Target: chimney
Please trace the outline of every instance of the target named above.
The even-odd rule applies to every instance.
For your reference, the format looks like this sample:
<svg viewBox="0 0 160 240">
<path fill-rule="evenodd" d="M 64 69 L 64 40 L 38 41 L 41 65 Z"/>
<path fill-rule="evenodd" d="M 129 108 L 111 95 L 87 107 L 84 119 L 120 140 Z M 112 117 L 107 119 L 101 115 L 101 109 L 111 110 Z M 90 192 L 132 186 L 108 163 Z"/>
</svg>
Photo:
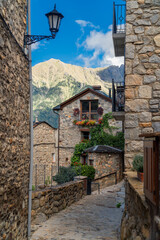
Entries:
<svg viewBox="0 0 160 240">
<path fill-rule="evenodd" d="M 36 115 L 36 119 L 35 121 L 37 124 L 38 120 L 38 117 Z"/>
<path fill-rule="evenodd" d="M 95 90 L 101 90 L 101 86 L 99 85 L 94 85 L 91 87 Z"/>
</svg>

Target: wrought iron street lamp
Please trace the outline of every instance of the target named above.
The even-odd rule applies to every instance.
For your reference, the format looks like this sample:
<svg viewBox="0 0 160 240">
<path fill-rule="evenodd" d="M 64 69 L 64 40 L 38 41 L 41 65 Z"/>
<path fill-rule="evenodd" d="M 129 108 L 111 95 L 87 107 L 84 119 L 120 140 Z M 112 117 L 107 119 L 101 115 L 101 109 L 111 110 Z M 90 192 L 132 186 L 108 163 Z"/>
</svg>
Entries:
<svg viewBox="0 0 160 240">
<path fill-rule="evenodd" d="M 49 40 L 50 39 L 54 39 L 56 35 L 56 34 L 59 30 L 60 25 L 61 21 L 64 17 L 63 15 L 56 10 L 56 3 L 54 6 L 54 10 L 46 14 L 45 14 L 48 19 L 49 26 L 50 32 L 51 30 L 51 34 L 50 36 L 40 35 L 25 35 L 24 40 L 24 45 L 30 45 L 37 42 L 42 40 L 45 39 Z"/>
<path fill-rule="evenodd" d="M 25 48 L 28 44 L 28 50 L 29 70 L 29 75 L 30 95 L 30 165 L 29 184 L 29 189 L 28 208 L 28 239 L 30 239 L 31 233 L 31 218 L 32 198 L 32 184 L 33 164 L 33 108 L 32 89 L 32 67 L 31 48 L 31 44 L 38 42 L 44 39 L 48 39 L 47 40 L 55 38 L 56 34 L 59 30 L 61 20 L 63 17 L 63 15 L 56 10 L 56 5 L 54 6 L 54 10 L 46 14 L 49 24 L 49 28 L 51 32 L 51 34 L 50 36 L 40 35 L 31 35 L 31 24 L 30 1 L 32 0 L 28 0 L 28 31 L 27 35 L 24 36 L 24 44 Z"/>
<path fill-rule="evenodd" d="M 55 35 L 59 30 L 60 23 L 62 18 L 64 18 L 64 16 L 56 10 L 56 5 L 55 3 L 54 10 L 46 14 L 45 14 L 48 19 L 50 30 L 52 35 Z"/>
</svg>

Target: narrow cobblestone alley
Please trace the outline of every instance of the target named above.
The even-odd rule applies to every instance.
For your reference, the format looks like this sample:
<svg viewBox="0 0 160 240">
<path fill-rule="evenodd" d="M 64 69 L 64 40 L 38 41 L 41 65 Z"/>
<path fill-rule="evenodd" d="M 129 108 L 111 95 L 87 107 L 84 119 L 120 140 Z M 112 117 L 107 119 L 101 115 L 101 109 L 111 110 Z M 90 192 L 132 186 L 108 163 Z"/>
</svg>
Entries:
<svg viewBox="0 0 160 240">
<path fill-rule="evenodd" d="M 123 212 L 124 204 L 124 191 L 123 182 L 118 184 L 101 190 L 100 194 L 97 193 L 97 191 L 93 192 L 92 195 L 87 196 L 78 202 L 51 217 L 51 218 L 42 224 L 36 232 L 32 236 L 31 240 L 89 240 L 87 239 L 94 240 L 98 239 L 101 240 L 116 240 L 118 239 L 120 223 Z M 121 203 L 123 205 L 119 208 L 116 208 L 117 203 Z"/>
</svg>

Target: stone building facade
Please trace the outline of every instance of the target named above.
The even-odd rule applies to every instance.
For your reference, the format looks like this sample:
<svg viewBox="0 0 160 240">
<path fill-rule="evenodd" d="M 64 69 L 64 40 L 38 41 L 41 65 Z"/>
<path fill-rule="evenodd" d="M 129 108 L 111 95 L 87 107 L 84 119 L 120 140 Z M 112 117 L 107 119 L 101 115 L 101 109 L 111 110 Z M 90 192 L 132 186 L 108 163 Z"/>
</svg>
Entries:
<svg viewBox="0 0 160 240">
<path fill-rule="evenodd" d="M 45 180 L 48 185 L 51 181 L 51 176 L 54 176 L 58 171 L 57 153 L 56 150 L 56 143 L 57 135 L 56 137 L 57 130 L 45 122 L 35 122 L 34 126 L 33 151 L 33 162 L 34 166 L 33 175 L 33 185 L 38 184 L 44 184 Z"/>
<path fill-rule="evenodd" d="M 96 171 L 95 174 L 95 179 L 94 181 L 99 183 L 100 184 L 100 188 L 108 186 L 117 182 L 121 181 L 123 177 L 123 171 L 124 166 L 123 159 L 123 153 L 121 150 L 105 145 L 98 145 L 93 147 L 92 147 L 85 150 L 86 153 L 88 153 L 87 160 L 86 160 L 88 165 L 90 165 L 94 167 Z M 83 157 L 81 157 L 81 161 L 83 161 Z M 110 177 L 114 177 L 111 180 Z"/>
<path fill-rule="evenodd" d="M 59 159 L 60 165 L 65 166 L 69 166 L 71 162 L 70 161 L 74 151 L 75 145 L 81 142 L 81 140 L 89 138 L 89 127 L 78 126 L 74 124 L 74 120 L 80 121 L 81 119 L 81 103 L 84 101 L 96 101 L 98 102 L 98 106 L 102 107 L 104 111 L 103 114 L 107 113 L 112 111 L 112 108 L 111 99 L 99 91 L 93 90 L 90 88 L 88 88 L 65 102 L 61 104 L 53 109 L 55 111 L 59 110 L 60 121 L 59 128 Z M 74 110 L 75 109 L 79 108 L 79 112 L 75 117 Z"/>
<path fill-rule="evenodd" d="M 132 167 L 131 163 L 135 155 L 143 152 L 143 138 L 138 137 L 142 133 L 150 133 L 160 131 L 160 107 L 159 103 L 160 95 L 160 44 L 160 6 L 159 1 L 153 0 L 135 0 L 137 1 L 127 0 L 126 3 L 126 31 L 125 54 L 125 162 L 127 167 Z"/>
<path fill-rule="evenodd" d="M 121 239 L 124 240 L 134 239 L 143 240 L 160 240 L 160 230 L 159 226 L 160 221 L 159 204 L 157 196 L 159 193 L 159 167 L 160 160 L 158 152 L 157 143 L 159 144 L 159 141 L 156 136 L 159 136 L 160 128 L 160 82 L 159 84 L 160 76 L 160 4 L 160 0 L 126 0 L 126 4 L 125 53 L 125 164 L 127 168 L 131 168 L 133 159 L 136 154 L 140 154 L 144 155 L 144 184 L 140 184 L 136 178 L 136 173 L 132 172 L 131 173 L 127 172 L 126 175 L 125 191 L 126 189 L 125 208 L 122 220 L 121 231 Z"/>
<path fill-rule="evenodd" d="M 28 60 L 23 51 L 23 46 L 24 32 L 26 31 L 27 1 L 11 0 L 7 1 L 3 0 L 0 3 L 0 86 L 0 119 L 0 151 L 1 155 L 0 166 L 0 239 L 16 239 L 18 240 L 27 239 L 28 198 L 29 174 L 30 154 L 30 146 L 29 107 L 29 77 Z"/>
</svg>

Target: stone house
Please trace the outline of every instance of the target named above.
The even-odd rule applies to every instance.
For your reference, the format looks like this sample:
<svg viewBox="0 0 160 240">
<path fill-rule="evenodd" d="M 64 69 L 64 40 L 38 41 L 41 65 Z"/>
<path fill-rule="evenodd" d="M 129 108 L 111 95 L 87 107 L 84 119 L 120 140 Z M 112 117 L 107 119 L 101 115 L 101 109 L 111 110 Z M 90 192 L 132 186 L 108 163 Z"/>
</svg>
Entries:
<svg viewBox="0 0 160 240">
<path fill-rule="evenodd" d="M 27 240 L 27 234 L 28 202 L 29 172 L 30 156 L 30 135 L 29 112 L 29 68 L 27 56 L 25 55 L 23 50 L 24 38 L 24 34 L 26 31 L 27 5 L 27 1 L 21 1 L 1 0 L 0 3 L 0 86 L 0 119 L 0 152 L 1 156 L 0 165 L 0 239 L 6 239 Z"/>
<path fill-rule="evenodd" d="M 125 210 L 122 222 L 122 234 L 121 239 L 160 239 L 159 230 L 160 223 L 159 200 L 159 171 L 160 161 L 158 152 L 159 147 L 160 117 L 160 69 L 160 6 L 160 0 L 126 0 L 126 4 L 118 5 L 114 4 L 113 39 L 116 56 L 125 56 L 125 79 L 121 90 L 113 82 L 114 94 L 113 99 L 116 106 L 119 104 L 118 95 L 123 92 L 123 97 L 125 94 L 125 104 L 124 108 L 120 110 L 115 107 L 114 118 L 124 120 L 125 136 L 125 165 L 127 169 L 131 169 L 134 156 L 140 154 L 144 154 L 144 185 L 136 181 L 134 172 L 126 172 L 126 201 Z M 117 14 L 118 12 L 123 14 Z"/>
<path fill-rule="evenodd" d="M 38 122 L 38 121 L 34 123 L 33 128 L 34 126 L 33 137 L 33 162 L 34 166 L 33 171 L 33 185 L 38 184 L 44 184 L 46 181 L 48 185 L 51 181 L 52 176 L 54 176 L 58 171 L 58 165 L 56 148 L 57 130 L 58 129 L 53 128 L 51 125 L 44 121 L 45 122 Z"/>
<path fill-rule="evenodd" d="M 101 91 L 101 87 L 97 86 L 92 88 L 90 87 L 57 106 L 52 109 L 59 112 L 59 142 L 58 146 L 59 152 L 59 159 L 60 165 L 66 166 L 70 166 L 70 161 L 74 151 L 75 145 L 79 143 L 84 139 L 89 139 L 90 135 L 89 134 L 90 129 L 86 125 L 85 127 L 74 124 L 74 121 L 79 121 L 87 119 L 97 121 L 101 116 L 98 115 L 97 110 L 100 105 L 103 109 L 103 114 L 111 112 L 112 108 L 112 100 L 105 93 Z M 114 122 L 116 126 L 117 123 Z"/>
<path fill-rule="evenodd" d="M 105 145 L 98 145 L 89 148 L 84 151 L 84 152 L 88 154 L 85 158 L 86 164 L 90 165 L 94 167 L 96 171 L 95 174 L 95 178 L 94 182 L 98 182 L 100 184 L 100 188 L 108 186 L 112 184 L 114 184 L 122 180 L 123 176 L 123 151 L 116 148 Z M 84 162 L 84 158 L 82 155 L 81 160 L 82 165 Z"/>
</svg>

